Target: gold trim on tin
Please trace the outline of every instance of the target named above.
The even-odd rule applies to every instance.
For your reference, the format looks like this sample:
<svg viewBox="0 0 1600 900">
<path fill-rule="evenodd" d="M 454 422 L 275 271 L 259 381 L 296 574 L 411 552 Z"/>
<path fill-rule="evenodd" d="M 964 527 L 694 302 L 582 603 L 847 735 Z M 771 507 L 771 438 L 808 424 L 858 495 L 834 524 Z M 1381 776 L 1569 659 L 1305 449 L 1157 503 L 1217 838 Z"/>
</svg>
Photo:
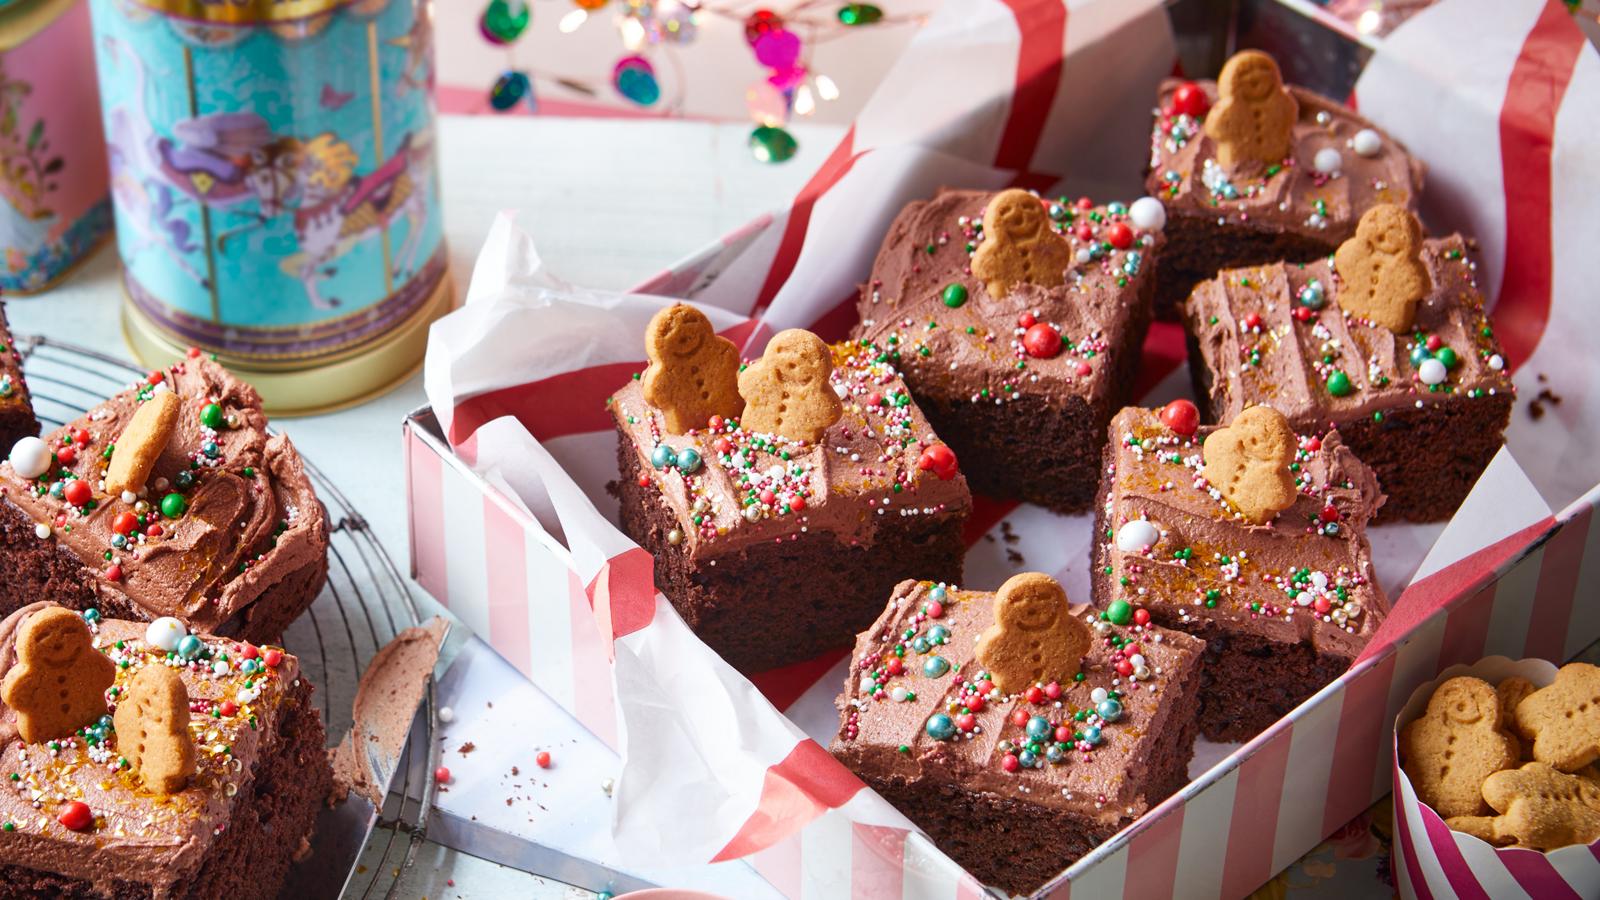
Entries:
<svg viewBox="0 0 1600 900">
<path fill-rule="evenodd" d="M 74 4 L 77 0 L 22 0 L 16 3 L 0 8 L 0 54 L 20 46 L 54 23 Z"/>
<path fill-rule="evenodd" d="M 292 22 L 320 16 L 357 3 L 362 0 L 132 0 L 139 6 L 169 16 L 193 21 L 226 25 L 259 25 Z"/>
</svg>

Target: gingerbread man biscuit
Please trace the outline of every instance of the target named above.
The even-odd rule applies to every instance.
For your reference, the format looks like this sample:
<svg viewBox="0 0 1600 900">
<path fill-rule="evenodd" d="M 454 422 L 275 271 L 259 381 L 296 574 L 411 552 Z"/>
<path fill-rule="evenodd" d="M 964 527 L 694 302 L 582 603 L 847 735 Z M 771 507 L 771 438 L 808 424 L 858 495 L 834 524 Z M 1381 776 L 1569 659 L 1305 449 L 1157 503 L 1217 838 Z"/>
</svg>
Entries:
<svg viewBox="0 0 1600 900">
<path fill-rule="evenodd" d="M 1495 687 L 1500 707 L 1502 728 L 1517 739 L 1515 708 L 1520 702 L 1536 690 L 1536 686 L 1530 681 L 1519 676 L 1508 676 Z M 1518 737 L 1519 759 L 1527 756 L 1527 748 Z"/>
<path fill-rule="evenodd" d="M 162 390 L 151 395 L 134 413 L 115 442 L 115 448 L 105 476 L 105 490 L 114 497 L 126 491 L 137 493 L 143 489 L 153 467 L 174 433 L 181 405 L 178 397 L 170 391 Z"/>
<path fill-rule="evenodd" d="M 1066 594 L 1056 580 L 1042 573 L 1023 573 L 1008 579 L 999 590 L 994 601 L 995 623 L 981 635 L 976 648 L 976 659 L 989 673 L 996 687 L 1003 693 L 1021 692 L 1037 683 L 1067 680 L 1078 672 L 1083 658 L 1089 647 L 1089 631 L 1083 623 L 1071 615 Z"/>
<path fill-rule="evenodd" d="M 149 790 L 164 794 L 174 793 L 182 789 L 196 770 L 197 758 L 193 739 L 188 728 L 190 717 L 188 692 L 180 676 L 173 670 L 162 665 L 146 665 L 136 674 L 119 700 L 114 718 L 118 750 Z"/>
<path fill-rule="evenodd" d="M 1519 768 L 1496 772 L 1486 777 L 1481 790 L 1482 796 L 1499 815 L 1454 817 L 1446 819 L 1449 826 L 1497 845 L 1515 845 L 1536 850 L 1551 850 L 1575 844 L 1588 844 L 1600 838 L 1600 788 L 1587 780 L 1560 772 L 1543 762 L 1530 762 Z"/>
<path fill-rule="evenodd" d="M 777 434 L 788 439 L 815 443 L 842 416 L 843 406 L 829 379 L 833 369 L 832 353 L 828 345 L 812 333 L 799 329 L 789 329 L 774 336 L 762 357 L 749 365 L 738 377 L 738 388 L 746 404 L 741 423 L 746 430 Z"/>
<path fill-rule="evenodd" d="M 17 715 L 17 730 L 25 742 L 38 743 L 69 736 L 106 713 L 105 691 L 115 682 L 116 666 L 94 647 L 89 627 L 78 613 L 61 607 L 50 607 L 33 614 L 21 625 L 16 638 L 16 661 L 0 685 L 0 697 Z"/>
<path fill-rule="evenodd" d="M 1423 241 L 1421 225 L 1410 211 L 1393 204 L 1379 204 L 1368 209 L 1359 220 L 1355 235 L 1339 246 L 1333 261 L 1340 281 L 1336 301 L 1345 312 L 1370 321 L 1397 334 L 1410 332 L 1416 305 L 1431 291 L 1431 280 L 1420 258 Z"/>
<path fill-rule="evenodd" d="M 984 283 L 991 298 L 1002 299 L 1018 284 L 1027 283 L 1047 287 L 1059 286 L 1065 282 L 1065 274 L 1072 261 L 1071 251 L 1067 241 L 1052 229 L 1040 200 L 1025 190 L 1011 189 L 996 194 L 987 205 L 983 218 L 984 238 L 972 259 L 971 272 Z"/>
<path fill-rule="evenodd" d="M 1532 741 L 1532 755 L 1535 760 L 1547 763 L 1564 772 L 1574 772 L 1600 758 L 1600 667 L 1584 663 L 1570 663 L 1560 668 L 1552 684 L 1533 692 L 1516 706 L 1516 729 L 1526 738 Z"/>
<path fill-rule="evenodd" d="M 1486 811 L 1480 789 L 1488 775 L 1517 764 L 1517 745 L 1501 728 L 1499 701 L 1494 688 L 1482 680 L 1467 676 L 1450 678 L 1435 690 L 1422 717 L 1408 724 L 1399 735 L 1404 767 L 1420 799 L 1444 817 L 1477 815 Z"/>
<path fill-rule="evenodd" d="M 716 334 L 708 318 L 692 306 L 676 304 L 657 312 L 648 326 L 645 342 L 649 364 L 642 378 L 643 395 L 646 402 L 661 410 L 667 431 L 676 434 L 705 427 L 713 414 L 736 419 L 744 407 L 738 389 L 739 355 L 734 343 Z"/>
<path fill-rule="evenodd" d="M 1260 51 L 1248 50 L 1234 55 L 1224 66 L 1218 80 L 1219 100 L 1210 110 L 1205 121 L 1205 132 L 1217 146 L 1217 160 L 1223 167 L 1231 168 L 1248 161 L 1271 166 L 1291 155 L 1292 132 L 1298 116 L 1298 103 L 1283 85 L 1279 68 L 1271 56 Z"/>
<path fill-rule="evenodd" d="M 1217 429 L 1205 438 L 1202 448 L 1204 463 L 1202 474 L 1249 521 L 1261 525 L 1277 513 L 1293 505 L 1298 492 L 1289 465 L 1294 462 L 1297 439 L 1286 418 L 1271 407 L 1257 406 L 1244 410 L 1228 427 Z"/>
</svg>

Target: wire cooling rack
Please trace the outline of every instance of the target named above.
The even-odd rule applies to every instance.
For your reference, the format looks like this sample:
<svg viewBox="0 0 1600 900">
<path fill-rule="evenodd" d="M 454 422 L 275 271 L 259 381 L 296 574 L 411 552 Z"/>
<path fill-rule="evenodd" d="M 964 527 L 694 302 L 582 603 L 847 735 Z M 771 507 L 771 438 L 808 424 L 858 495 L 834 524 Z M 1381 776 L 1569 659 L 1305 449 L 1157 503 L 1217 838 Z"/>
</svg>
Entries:
<svg viewBox="0 0 1600 900">
<path fill-rule="evenodd" d="M 316 688 L 331 746 L 336 745 L 351 728 L 353 704 L 359 677 L 372 657 L 402 629 L 418 624 L 419 616 L 405 582 L 372 533 L 365 519 L 309 460 L 304 464 L 327 513 L 330 538 L 328 583 L 309 610 L 291 625 L 284 636 L 285 647 L 298 656 Z M 428 774 L 432 771 L 434 696 L 430 681 L 418 726 L 414 726 L 385 806 L 374 815 L 353 811 L 354 799 L 320 817 L 312 855 L 290 878 L 296 892 L 303 889 L 320 896 L 332 896 L 341 889 L 347 898 L 393 897 L 424 836 L 434 789 Z M 14 337 L 37 415 L 46 431 L 78 417 L 90 407 L 145 376 L 145 371 L 127 361 L 47 337 L 18 335 Z"/>
</svg>

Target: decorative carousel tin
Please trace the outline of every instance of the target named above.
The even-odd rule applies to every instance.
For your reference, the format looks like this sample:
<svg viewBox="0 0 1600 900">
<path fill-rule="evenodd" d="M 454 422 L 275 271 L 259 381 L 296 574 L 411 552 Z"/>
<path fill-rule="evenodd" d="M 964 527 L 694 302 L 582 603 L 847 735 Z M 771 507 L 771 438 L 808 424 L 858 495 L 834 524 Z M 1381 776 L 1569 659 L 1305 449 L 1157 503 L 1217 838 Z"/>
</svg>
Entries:
<svg viewBox="0 0 1600 900">
<path fill-rule="evenodd" d="M 0 294 L 25 294 L 43 290 L 65 274 L 110 234 L 112 217 L 96 86 L 88 0 L 0 0 Z"/>
<path fill-rule="evenodd" d="M 428 323 L 450 303 L 435 164 L 431 8 L 427 0 L 92 0 L 118 238 L 126 285 L 125 326 L 136 353 L 153 363 L 200 345 L 252 380 L 276 413 L 307 412 L 346 403 L 386 388 L 420 364 Z"/>
</svg>

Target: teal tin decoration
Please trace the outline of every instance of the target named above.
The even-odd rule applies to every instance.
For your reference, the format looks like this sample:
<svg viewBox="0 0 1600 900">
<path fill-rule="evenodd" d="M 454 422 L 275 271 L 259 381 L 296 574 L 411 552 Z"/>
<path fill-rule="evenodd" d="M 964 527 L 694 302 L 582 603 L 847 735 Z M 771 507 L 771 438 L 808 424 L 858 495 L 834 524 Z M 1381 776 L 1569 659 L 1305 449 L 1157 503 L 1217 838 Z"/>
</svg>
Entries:
<svg viewBox="0 0 1600 900">
<path fill-rule="evenodd" d="M 124 319 L 131 344 L 150 363 L 198 345 L 247 374 L 278 412 L 323 409 L 372 393 L 399 379 L 420 363 L 428 322 L 450 304 L 435 155 L 431 6 L 427 0 L 91 0 L 117 231 L 127 296 Z"/>
</svg>

